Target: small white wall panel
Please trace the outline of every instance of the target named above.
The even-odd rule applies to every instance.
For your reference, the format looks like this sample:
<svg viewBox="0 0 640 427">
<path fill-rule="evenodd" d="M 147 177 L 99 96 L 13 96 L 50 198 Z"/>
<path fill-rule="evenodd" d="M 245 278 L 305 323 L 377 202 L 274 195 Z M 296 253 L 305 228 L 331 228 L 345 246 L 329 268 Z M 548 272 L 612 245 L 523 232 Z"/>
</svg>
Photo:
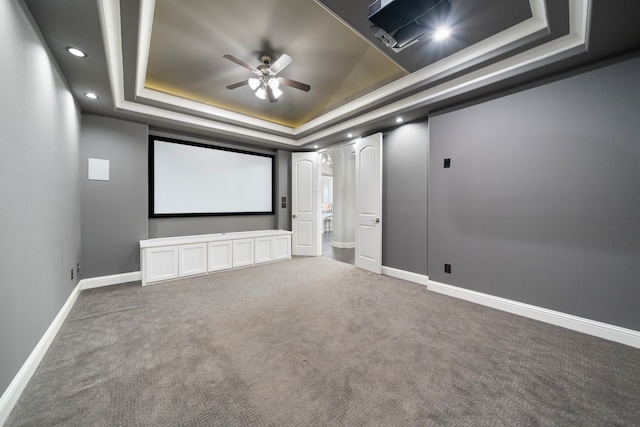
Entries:
<svg viewBox="0 0 640 427">
<path fill-rule="evenodd" d="M 198 244 L 180 245 L 179 248 L 179 276 L 182 277 L 193 275 L 207 273 L 207 243 L 196 243 Z"/>
<path fill-rule="evenodd" d="M 146 283 L 177 278 L 179 273 L 178 268 L 178 246 L 171 246 L 169 247 L 162 247 L 146 249 L 145 260 L 145 281 Z"/>
<path fill-rule="evenodd" d="M 255 238 L 255 264 L 266 262 L 273 261 L 274 257 L 273 248 L 273 237 L 264 237 L 260 238 Z"/>
<path fill-rule="evenodd" d="M 282 236 L 274 236 L 274 253 L 273 260 L 290 259 L 291 257 L 291 235 L 286 235 Z"/>
<path fill-rule="evenodd" d="M 98 159 L 88 158 L 88 180 L 96 180 L 109 181 L 109 160 L 102 159 Z"/>
<path fill-rule="evenodd" d="M 233 240 L 233 267 L 239 267 L 246 266 L 254 264 L 254 239 L 247 239 Z"/>
<path fill-rule="evenodd" d="M 233 268 L 232 259 L 232 241 L 220 241 L 218 242 L 210 242 L 208 246 L 208 271 L 210 272 L 223 270 Z"/>
</svg>

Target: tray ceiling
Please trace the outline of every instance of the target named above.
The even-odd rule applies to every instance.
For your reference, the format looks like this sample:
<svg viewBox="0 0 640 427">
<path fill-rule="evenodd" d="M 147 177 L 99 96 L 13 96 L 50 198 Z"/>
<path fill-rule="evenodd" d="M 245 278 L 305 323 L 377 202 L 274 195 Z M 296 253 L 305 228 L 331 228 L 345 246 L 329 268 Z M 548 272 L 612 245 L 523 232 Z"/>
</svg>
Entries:
<svg viewBox="0 0 640 427">
<path fill-rule="evenodd" d="M 22 0 L 29 9 L 83 112 L 143 121 L 153 127 L 185 131 L 189 133 L 262 146 L 312 148 L 345 140 L 347 133 L 358 136 L 394 126 L 396 115 L 403 115 L 406 122 L 434 111 L 592 62 L 639 48 L 640 30 L 637 24 L 640 4 L 596 0 L 452 0 L 453 36 L 440 46 L 424 39 L 398 53 L 389 50 L 369 32 L 367 10 L 370 0 L 222 0 L 214 1 L 138 0 L 58 0 L 54 1 Z M 263 53 L 276 58 L 286 52 L 294 62 L 279 75 L 312 85 L 309 93 L 287 87 L 277 104 L 260 100 L 245 86 L 230 91 L 224 87 L 252 76 L 249 71 L 221 57 L 229 53 L 255 66 Z M 72 57 L 64 50 L 69 46 L 80 47 L 89 54 L 84 60 Z M 89 90 L 99 94 L 99 100 L 89 100 L 82 95 Z"/>
</svg>

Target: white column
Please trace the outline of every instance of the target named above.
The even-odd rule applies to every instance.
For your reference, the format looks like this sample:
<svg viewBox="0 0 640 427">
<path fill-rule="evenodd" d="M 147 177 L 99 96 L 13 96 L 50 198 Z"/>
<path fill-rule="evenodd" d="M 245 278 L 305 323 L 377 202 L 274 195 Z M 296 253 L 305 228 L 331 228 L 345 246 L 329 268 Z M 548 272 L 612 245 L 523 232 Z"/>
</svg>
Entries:
<svg viewBox="0 0 640 427">
<path fill-rule="evenodd" d="M 334 176 L 334 189 L 333 193 L 334 201 L 334 214 L 333 247 L 354 247 L 355 243 L 354 211 L 355 193 L 355 157 L 352 155 L 354 148 L 353 146 L 345 146 L 332 151 Z"/>
</svg>

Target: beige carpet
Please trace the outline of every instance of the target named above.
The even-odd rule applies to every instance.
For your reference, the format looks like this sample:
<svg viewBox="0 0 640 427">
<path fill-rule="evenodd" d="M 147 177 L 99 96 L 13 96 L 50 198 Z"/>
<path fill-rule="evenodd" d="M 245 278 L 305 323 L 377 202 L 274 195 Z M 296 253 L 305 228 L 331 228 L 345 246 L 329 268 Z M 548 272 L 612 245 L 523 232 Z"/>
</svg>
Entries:
<svg viewBox="0 0 640 427">
<path fill-rule="evenodd" d="M 144 287 L 136 283 L 83 291 L 7 422 L 6 426 L 129 426 L 276 425 L 509 426 L 634 426 L 640 425 L 640 350 L 430 292 L 423 286 L 365 272 L 350 265 L 322 258 L 294 258 L 294 260 Z"/>
</svg>

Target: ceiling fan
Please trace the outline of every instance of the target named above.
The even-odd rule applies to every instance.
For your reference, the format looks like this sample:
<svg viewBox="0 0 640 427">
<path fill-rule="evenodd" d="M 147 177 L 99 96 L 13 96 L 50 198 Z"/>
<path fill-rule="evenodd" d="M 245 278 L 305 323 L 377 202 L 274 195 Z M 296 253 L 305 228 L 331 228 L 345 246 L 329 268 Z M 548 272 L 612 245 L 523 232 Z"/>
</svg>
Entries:
<svg viewBox="0 0 640 427">
<path fill-rule="evenodd" d="M 277 102 L 278 98 L 283 94 L 279 87 L 280 84 L 308 92 L 310 88 L 309 84 L 302 83 L 282 77 L 278 77 L 277 74 L 290 64 L 293 60 L 289 55 L 285 54 L 281 55 L 275 62 L 271 63 L 271 57 L 265 54 L 261 58 L 262 64 L 256 68 L 237 58 L 226 53 L 223 57 L 243 67 L 256 74 L 256 76 L 228 86 L 227 89 L 235 89 L 247 85 L 254 91 L 256 96 L 261 99 L 269 99 L 270 103 Z"/>
</svg>

